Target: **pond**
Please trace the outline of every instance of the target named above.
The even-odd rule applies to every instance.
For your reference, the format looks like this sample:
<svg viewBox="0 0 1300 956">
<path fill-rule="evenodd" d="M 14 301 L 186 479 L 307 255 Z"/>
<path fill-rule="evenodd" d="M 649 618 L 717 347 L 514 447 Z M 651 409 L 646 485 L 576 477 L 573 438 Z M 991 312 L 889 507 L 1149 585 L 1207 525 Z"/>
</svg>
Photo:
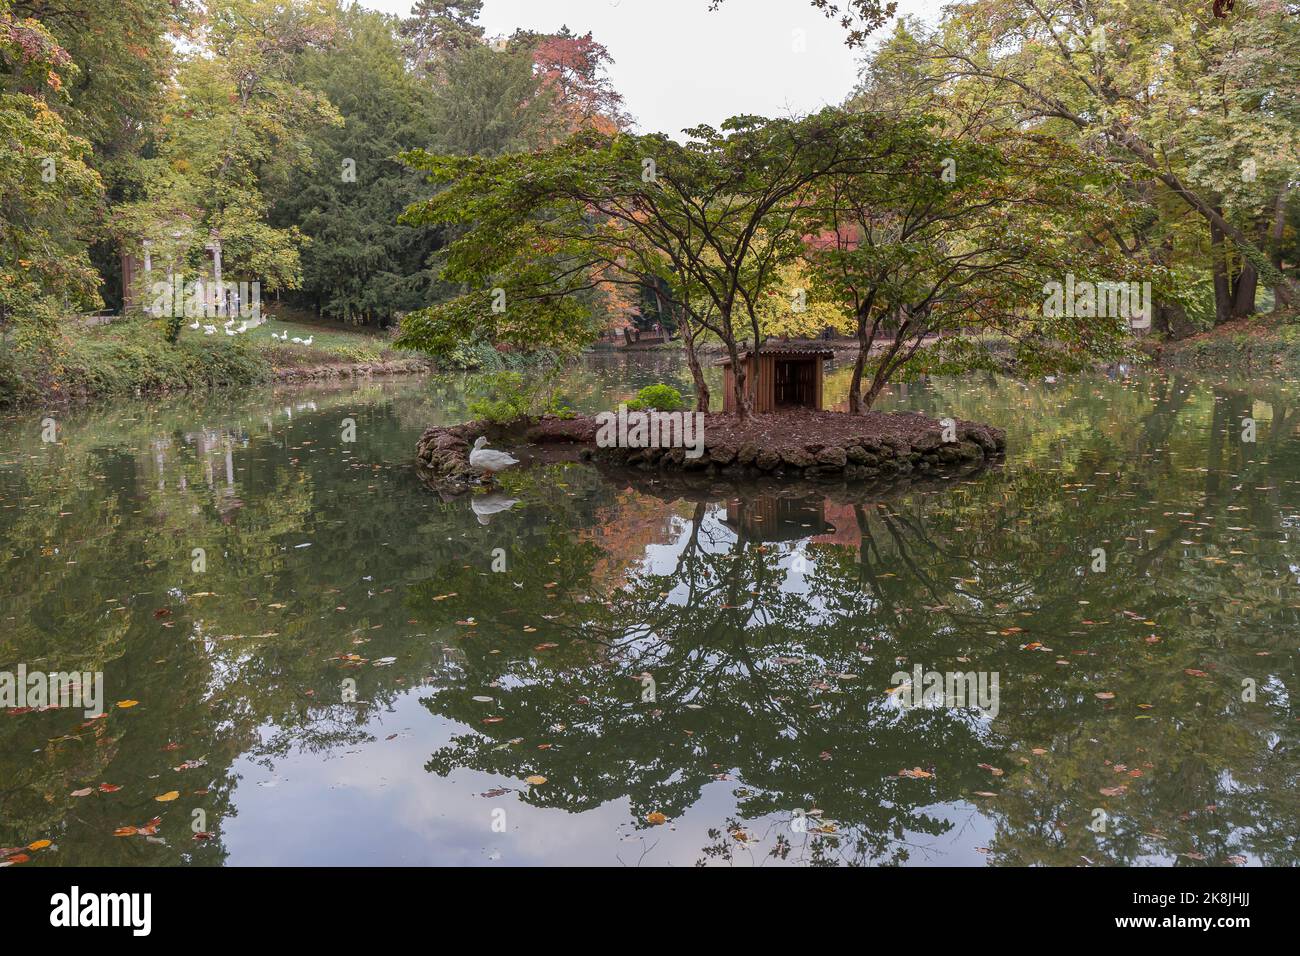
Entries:
<svg viewBox="0 0 1300 956">
<path fill-rule="evenodd" d="M 411 466 L 415 440 L 427 425 L 465 420 L 464 376 L 120 403 L 62 412 L 28 411 L 0 421 L 0 672 L 103 672 L 104 717 L 61 706 L 0 712 L 0 847 L 38 846 L 24 865 L 245 864 L 954 865 L 1297 864 L 1296 638 L 1300 612 L 1300 385 L 1291 380 L 1221 381 L 1145 372 L 1024 383 L 983 377 L 893 387 L 878 406 L 985 421 L 1008 429 L 1006 464 L 957 481 L 874 500 L 794 484 L 776 495 L 737 485 L 685 495 L 651 480 L 619 481 L 587 464 L 558 464 L 502 474 L 495 499 L 444 501 L 421 484 Z M 674 358 L 590 357 L 564 384 L 574 407 L 597 412 L 655 381 L 690 382 Z M 977 674 L 990 699 L 921 698 L 928 674 Z M 844 392 L 847 370 L 835 370 L 827 389 Z"/>
</svg>

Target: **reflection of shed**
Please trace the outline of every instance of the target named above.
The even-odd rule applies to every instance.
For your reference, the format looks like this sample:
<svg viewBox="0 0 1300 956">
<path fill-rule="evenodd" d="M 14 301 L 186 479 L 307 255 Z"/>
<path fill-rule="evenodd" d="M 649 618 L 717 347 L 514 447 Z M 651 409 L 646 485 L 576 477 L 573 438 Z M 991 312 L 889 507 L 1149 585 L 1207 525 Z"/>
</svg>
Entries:
<svg viewBox="0 0 1300 956">
<path fill-rule="evenodd" d="M 778 542 L 798 540 L 832 531 L 824 516 L 825 500 L 820 495 L 799 498 L 770 495 L 758 495 L 750 498 L 732 500 L 727 503 L 724 523 L 736 533 L 738 538 L 745 541 Z"/>
<path fill-rule="evenodd" d="M 757 368 L 752 350 L 744 350 L 740 355 L 754 411 L 758 413 L 776 412 L 786 408 L 806 408 L 821 411 L 823 407 L 823 363 L 834 355 L 833 350 L 824 347 L 774 344 L 763 348 L 758 355 Z M 729 356 L 720 363 L 724 370 L 724 412 L 734 412 L 734 374 Z"/>
</svg>

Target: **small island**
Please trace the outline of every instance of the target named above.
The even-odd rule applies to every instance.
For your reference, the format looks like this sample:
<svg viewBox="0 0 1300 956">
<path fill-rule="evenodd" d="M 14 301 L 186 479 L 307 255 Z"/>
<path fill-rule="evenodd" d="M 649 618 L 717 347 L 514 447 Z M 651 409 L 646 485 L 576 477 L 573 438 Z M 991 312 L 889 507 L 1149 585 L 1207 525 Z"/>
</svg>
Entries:
<svg viewBox="0 0 1300 956">
<path fill-rule="evenodd" d="M 640 469 L 745 479 L 761 477 L 840 480 L 867 483 L 885 483 L 905 476 L 966 474 L 1000 458 L 1006 450 L 1005 431 L 991 426 L 952 419 L 942 422 L 920 414 L 870 412 L 863 415 L 796 409 L 742 420 L 731 414 L 705 413 L 701 453 L 691 458 L 686 448 L 603 446 L 598 440 L 600 424 L 595 416 L 521 418 L 506 424 L 475 422 L 427 428 L 417 444 L 417 465 L 426 481 L 454 495 L 471 490 L 481 476 L 468 462 L 472 444 L 481 435 L 506 447 L 524 463 L 583 460 Z"/>
</svg>

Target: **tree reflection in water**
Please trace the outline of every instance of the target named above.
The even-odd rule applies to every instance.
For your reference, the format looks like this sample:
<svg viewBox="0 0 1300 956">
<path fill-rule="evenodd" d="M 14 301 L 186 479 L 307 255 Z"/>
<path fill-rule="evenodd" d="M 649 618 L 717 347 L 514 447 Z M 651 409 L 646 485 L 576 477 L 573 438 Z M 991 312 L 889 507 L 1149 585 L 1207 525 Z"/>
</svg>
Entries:
<svg viewBox="0 0 1300 956">
<path fill-rule="evenodd" d="M 1012 450 L 1003 468 L 882 493 L 829 486 L 699 485 L 565 464 L 504 475 L 502 492 L 520 503 L 483 525 L 466 500 L 443 502 L 420 485 L 409 467 L 415 438 L 427 423 L 464 417 L 458 380 L 131 404 L 69 412 L 54 447 L 39 443 L 38 417 L 5 423 L 0 464 L 0 668 L 103 670 L 109 699 L 141 702 L 93 723 L 65 711 L 0 715 L 0 847 L 53 839 L 32 864 L 238 863 L 231 830 L 278 849 L 299 820 L 316 827 L 345 801 L 330 783 L 299 782 L 292 814 L 276 816 L 247 791 L 291 765 L 302 778 L 335 758 L 398 746 L 383 718 L 421 699 L 431 716 L 408 728 L 416 778 L 435 781 L 446 807 L 485 805 L 463 782 L 481 770 L 535 814 L 555 813 L 610 862 L 680 862 L 682 839 L 700 862 L 988 862 L 1018 864 L 1296 862 L 1295 636 L 1300 602 L 1300 406 L 1289 383 L 1205 383 L 1157 375 L 1129 381 L 1089 377 L 1051 388 L 1003 381 L 917 384 L 888 397 L 892 408 L 1007 423 Z M 923 670 L 998 672 L 998 716 L 942 709 L 902 710 L 886 693 L 895 672 Z M 574 374 L 567 397 L 582 409 L 665 376 L 662 369 L 594 369 Z M 433 841 L 395 826 L 417 859 L 438 859 L 457 823 Z M 113 837 L 114 828 L 151 819 L 162 807 L 161 843 Z M 191 841 L 190 813 L 205 809 L 211 840 Z M 1239 426 L 1247 414 L 1259 421 L 1258 442 L 1243 446 Z M 357 421 L 357 444 L 339 443 L 342 418 Z M 192 572 L 192 548 L 207 549 L 207 572 Z M 356 680 L 356 702 L 339 699 L 342 680 Z M 505 549 L 506 572 L 491 572 L 495 548 Z M 297 862 L 306 852 L 287 845 L 278 861 Z M 1106 550 L 1106 572 L 1090 570 L 1097 548 Z M 163 807 L 153 797 L 173 788 L 183 796 Z M 385 808 L 377 790 L 356 807 Z"/>
</svg>

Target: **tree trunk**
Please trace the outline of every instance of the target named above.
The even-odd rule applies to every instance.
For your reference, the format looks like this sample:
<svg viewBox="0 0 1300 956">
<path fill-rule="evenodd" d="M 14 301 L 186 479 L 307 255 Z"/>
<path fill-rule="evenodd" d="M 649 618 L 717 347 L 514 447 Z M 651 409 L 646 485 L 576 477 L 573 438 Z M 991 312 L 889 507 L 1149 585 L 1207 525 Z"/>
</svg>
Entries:
<svg viewBox="0 0 1300 956">
<path fill-rule="evenodd" d="M 1214 326 L 1219 326 L 1229 321 L 1232 315 L 1232 303 L 1230 283 L 1227 269 L 1224 233 L 1213 221 L 1210 223 L 1212 268 L 1215 305 L 1215 315 Z"/>
<path fill-rule="evenodd" d="M 1232 298 L 1232 315 L 1234 319 L 1246 317 L 1255 313 L 1255 301 L 1258 283 L 1258 274 L 1255 268 L 1248 262 L 1244 261 L 1240 272 L 1233 283 Z"/>
<path fill-rule="evenodd" d="M 733 396 L 735 412 L 742 421 L 746 421 L 751 417 L 752 409 L 748 393 L 747 378 L 744 367 L 741 361 L 738 347 L 733 335 L 724 341 L 731 361 L 733 373 Z"/>
<path fill-rule="evenodd" d="M 861 387 L 865 364 L 870 345 L 866 332 L 865 320 L 859 318 L 857 336 L 859 346 L 855 360 L 854 366 L 849 388 L 848 409 L 850 414 L 863 414 L 865 410 L 862 406 Z"/>
<path fill-rule="evenodd" d="M 863 414 L 868 409 L 863 407 L 861 388 L 865 365 L 873 343 L 876 331 L 874 325 L 868 335 L 868 321 L 875 298 L 875 294 L 873 290 L 865 299 L 858 304 L 856 315 L 856 335 L 858 343 L 858 349 L 849 389 L 848 408 L 850 414 Z"/>
<path fill-rule="evenodd" d="M 1284 184 L 1280 189 L 1275 202 L 1274 219 L 1270 236 L 1271 241 L 1270 258 L 1275 268 L 1280 272 L 1283 258 L 1282 251 L 1282 241 L 1284 237 L 1285 217 L 1285 209 L 1290 187 Z M 1274 285 L 1274 312 L 1282 311 L 1291 301 L 1286 289 L 1279 285 Z"/>
<path fill-rule="evenodd" d="M 710 409 L 711 396 L 709 388 L 705 380 L 695 347 L 696 329 L 684 311 L 677 314 L 677 325 L 681 331 L 688 365 L 692 376 L 696 397 L 696 407 L 698 411 L 707 413 Z"/>
</svg>

